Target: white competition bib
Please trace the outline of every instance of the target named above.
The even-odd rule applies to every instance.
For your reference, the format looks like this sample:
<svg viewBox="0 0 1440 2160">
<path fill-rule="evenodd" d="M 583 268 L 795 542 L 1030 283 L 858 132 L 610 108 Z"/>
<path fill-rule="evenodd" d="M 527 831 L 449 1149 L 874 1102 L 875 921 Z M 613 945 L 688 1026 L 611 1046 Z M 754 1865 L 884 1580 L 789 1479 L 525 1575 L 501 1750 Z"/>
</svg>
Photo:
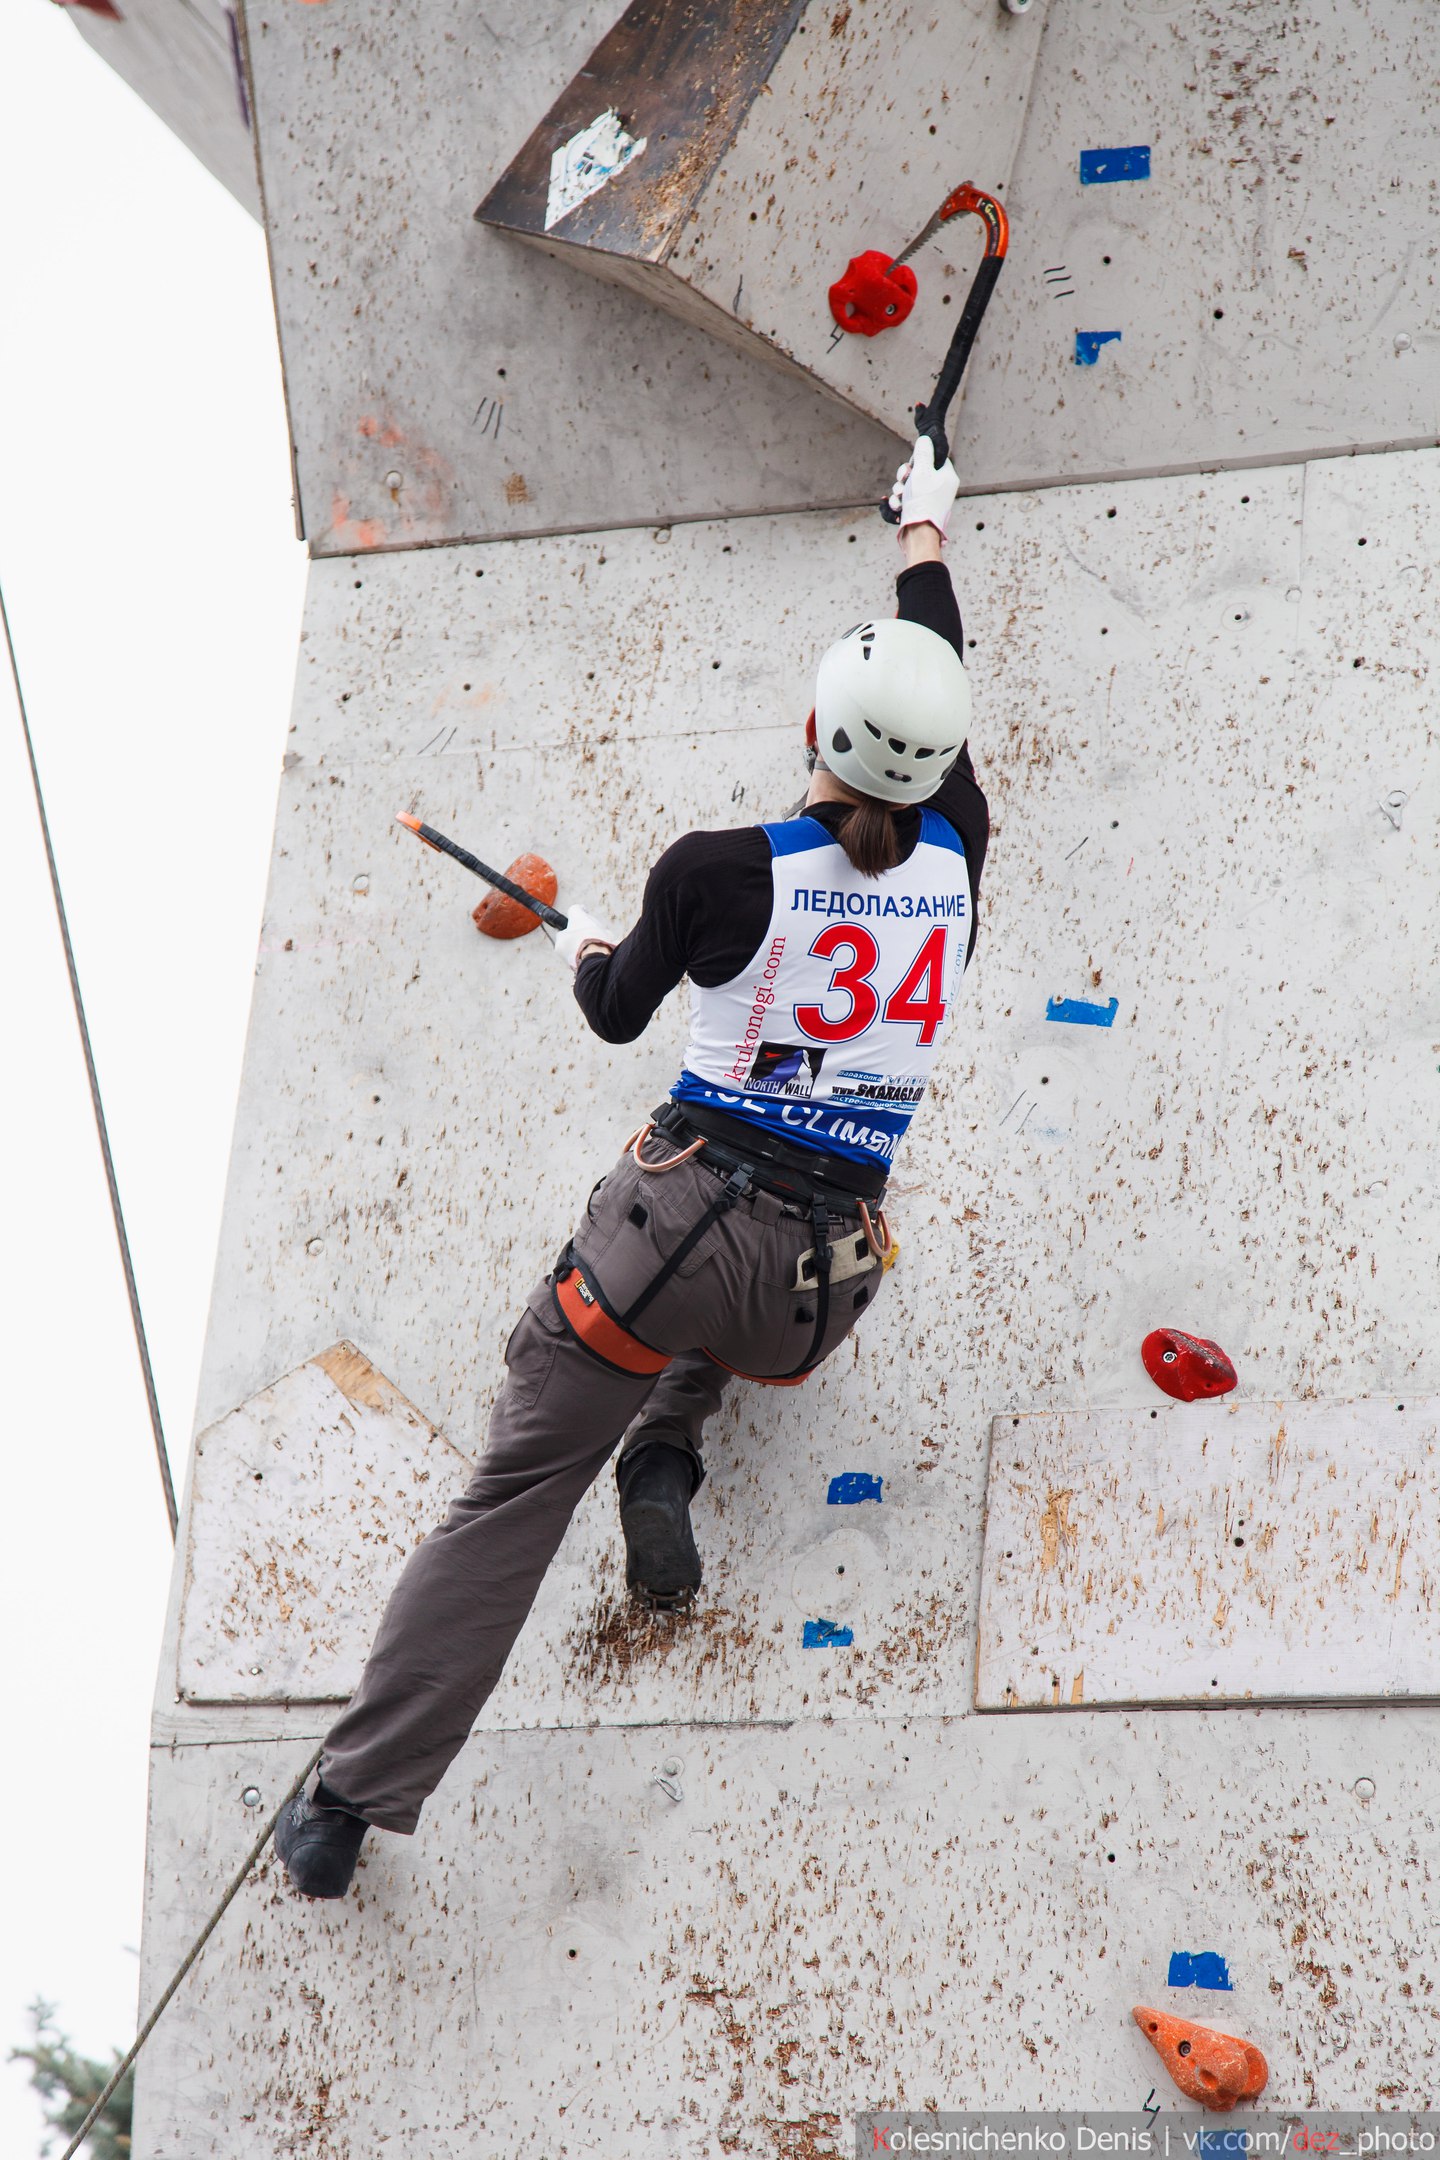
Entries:
<svg viewBox="0 0 1440 2160">
<path fill-rule="evenodd" d="M 807 816 L 763 827 L 772 848 L 773 902 L 769 927 L 753 960 L 731 981 L 714 989 L 692 986 L 691 1039 L 674 1099 L 696 1101 L 758 1123 L 792 1140 L 873 1164 L 890 1162 L 923 1094 L 970 933 L 971 898 L 963 846 L 949 821 L 922 807 L 920 841 L 904 863 L 874 879 L 860 875 L 825 828 Z"/>
</svg>

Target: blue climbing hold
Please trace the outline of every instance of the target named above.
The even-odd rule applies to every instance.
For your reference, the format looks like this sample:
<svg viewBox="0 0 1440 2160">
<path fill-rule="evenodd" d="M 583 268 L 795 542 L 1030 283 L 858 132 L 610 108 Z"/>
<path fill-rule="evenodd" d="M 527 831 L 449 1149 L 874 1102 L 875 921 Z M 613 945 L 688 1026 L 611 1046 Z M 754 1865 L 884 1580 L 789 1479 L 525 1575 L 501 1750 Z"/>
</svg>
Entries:
<svg viewBox="0 0 1440 2160">
<path fill-rule="evenodd" d="M 804 1622 L 803 1647 L 845 1647 L 853 1644 L 853 1632 L 850 1628 L 830 1620 L 822 1618 Z"/>
</svg>

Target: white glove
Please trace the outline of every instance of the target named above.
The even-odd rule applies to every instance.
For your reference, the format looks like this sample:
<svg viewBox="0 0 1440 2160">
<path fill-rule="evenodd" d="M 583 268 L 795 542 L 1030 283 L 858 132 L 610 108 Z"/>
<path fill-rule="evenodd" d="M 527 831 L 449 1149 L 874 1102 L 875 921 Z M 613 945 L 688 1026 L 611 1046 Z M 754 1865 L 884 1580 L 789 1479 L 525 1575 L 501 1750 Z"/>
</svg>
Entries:
<svg viewBox="0 0 1440 2160">
<path fill-rule="evenodd" d="M 958 494 L 958 476 L 950 458 L 936 470 L 933 445 L 927 434 L 917 438 L 910 460 L 898 468 L 895 485 L 889 499 L 891 509 L 898 513 L 900 530 L 926 522 L 934 524 L 943 538 L 947 533 L 948 519 Z"/>
<path fill-rule="evenodd" d="M 577 966 L 582 946 L 596 942 L 611 951 L 617 941 L 601 923 L 580 907 L 573 907 L 568 910 L 567 928 L 554 934 L 553 948 L 558 957 L 572 970 Z"/>
</svg>

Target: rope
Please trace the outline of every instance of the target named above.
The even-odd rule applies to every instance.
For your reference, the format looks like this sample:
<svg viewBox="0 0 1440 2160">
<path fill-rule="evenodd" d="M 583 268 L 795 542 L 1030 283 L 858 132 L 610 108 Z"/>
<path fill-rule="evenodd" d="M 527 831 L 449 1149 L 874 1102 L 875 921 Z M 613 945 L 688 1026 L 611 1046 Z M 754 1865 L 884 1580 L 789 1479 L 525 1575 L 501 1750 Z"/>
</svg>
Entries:
<svg viewBox="0 0 1440 2160">
<path fill-rule="evenodd" d="M 298 1793 L 321 1758 L 323 1741 L 314 1751 L 284 1795 L 187 1954 L 142 2025 L 128 2051 L 119 2062 L 60 2160 L 73 2160 L 130 2068 L 168 2005 L 203 1950 L 210 1937 L 268 1843 L 281 1814 Z"/>
<path fill-rule="evenodd" d="M 177 1535 L 177 1508 L 156 1390 L 93 1055 L 18 666 L 3 592 L 0 588 L 0 615 L 24 737 L 76 1018 L 80 1034 L 92 1104 L 121 1259 L 172 1541 Z"/>
</svg>

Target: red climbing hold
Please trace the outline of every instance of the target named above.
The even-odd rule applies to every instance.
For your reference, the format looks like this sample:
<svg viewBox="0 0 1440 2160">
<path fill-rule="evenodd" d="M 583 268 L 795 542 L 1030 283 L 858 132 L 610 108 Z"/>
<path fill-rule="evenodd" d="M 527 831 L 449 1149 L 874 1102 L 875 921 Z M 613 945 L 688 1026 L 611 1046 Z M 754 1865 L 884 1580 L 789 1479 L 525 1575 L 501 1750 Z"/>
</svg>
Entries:
<svg viewBox="0 0 1440 2160">
<path fill-rule="evenodd" d="M 472 918 L 478 930 L 490 937 L 504 940 L 513 939 L 527 934 L 540 926 L 540 918 L 510 897 L 496 890 L 489 893 L 472 911 Z M 509 865 L 506 876 L 545 904 L 554 906 L 558 887 L 555 872 L 545 860 L 532 853 L 525 853 Z"/>
<path fill-rule="evenodd" d="M 892 268 L 893 258 L 879 250 L 869 250 L 851 260 L 844 274 L 828 289 L 831 314 L 840 329 L 871 337 L 904 321 L 912 310 L 918 289 L 916 275 L 903 263 Z"/>
<path fill-rule="evenodd" d="M 1147 1334 L 1140 1350 L 1145 1369 L 1157 1386 L 1174 1399 L 1184 1401 L 1216 1397 L 1235 1389 L 1239 1378 L 1229 1358 L 1215 1342 L 1166 1327 Z"/>
<path fill-rule="evenodd" d="M 1242 2039 L 1142 2005 L 1131 2012 L 1135 2022 L 1159 2054 L 1178 2089 L 1210 2111 L 1228 2112 L 1238 2104 L 1256 2099 L 1268 2080 L 1268 2065 L 1260 2050 Z"/>
</svg>

